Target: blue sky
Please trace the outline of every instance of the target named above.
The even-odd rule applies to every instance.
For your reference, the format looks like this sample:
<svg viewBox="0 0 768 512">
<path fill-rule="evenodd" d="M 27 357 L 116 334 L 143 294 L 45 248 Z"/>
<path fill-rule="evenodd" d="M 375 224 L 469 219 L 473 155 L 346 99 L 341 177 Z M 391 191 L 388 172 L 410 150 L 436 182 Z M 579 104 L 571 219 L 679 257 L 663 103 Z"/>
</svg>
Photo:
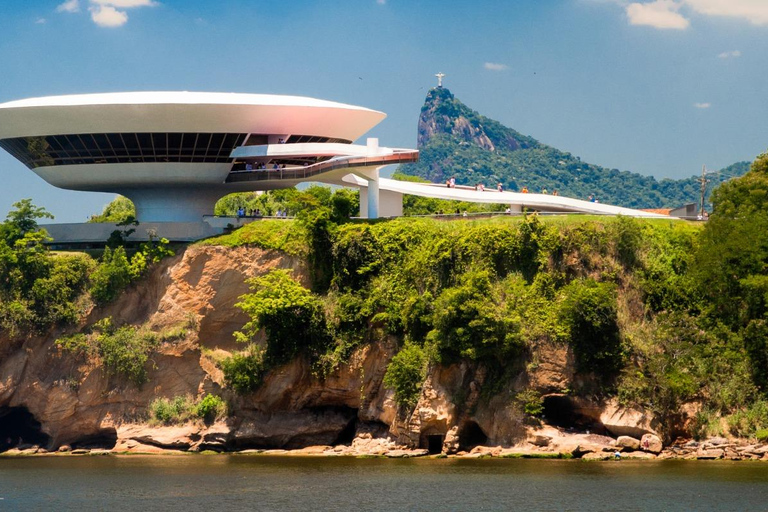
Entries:
<svg viewBox="0 0 768 512">
<path fill-rule="evenodd" d="M 0 102 L 34 96 L 138 90 L 183 90 L 296 94 L 356 104 L 384 111 L 390 116 L 369 134 L 389 146 L 414 147 L 419 110 L 438 70 L 446 73 L 445 86 L 467 105 L 522 132 L 599 165 L 663 177 L 681 178 L 699 172 L 702 163 L 713 169 L 752 158 L 768 148 L 768 65 L 768 0 L 480 0 L 468 1 L 399 0 L 269 1 L 253 0 L 0 0 Z M 54 213 L 58 222 L 77 222 L 100 210 L 113 196 L 57 190 L 0 150 L 0 212 L 6 212 L 15 200 L 28 196 Z"/>
</svg>

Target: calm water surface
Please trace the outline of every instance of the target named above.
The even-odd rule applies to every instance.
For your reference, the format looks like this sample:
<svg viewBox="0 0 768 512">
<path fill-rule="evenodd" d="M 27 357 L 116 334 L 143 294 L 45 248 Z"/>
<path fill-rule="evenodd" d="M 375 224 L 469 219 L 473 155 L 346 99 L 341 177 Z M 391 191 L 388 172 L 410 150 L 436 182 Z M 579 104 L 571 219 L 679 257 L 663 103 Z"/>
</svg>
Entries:
<svg viewBox="0 0 768 512">
<path fill-rule="evenodd" d="M 331 458 L 299 458 L 232 455 L 142 456 L 46 458 L 0 458 L 0 510 L 138 510 L 142 511 L 163 510 L 203 511 L 272 510 L 303 511 L 320 510 L 391 511 L 496 510 L 717 510 L 749 511 L 768 510 L 768 464 L 743 462 L 596 462 L 533 460 L 398 460 Z"/>
</svg>

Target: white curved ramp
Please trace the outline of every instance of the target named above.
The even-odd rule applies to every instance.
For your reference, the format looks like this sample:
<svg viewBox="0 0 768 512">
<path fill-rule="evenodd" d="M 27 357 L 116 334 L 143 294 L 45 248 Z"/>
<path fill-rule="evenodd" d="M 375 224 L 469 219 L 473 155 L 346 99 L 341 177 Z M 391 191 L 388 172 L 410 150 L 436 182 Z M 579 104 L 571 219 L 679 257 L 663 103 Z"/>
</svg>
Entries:
<svg viewBox="0 0 768 512">
<path fill-rule="evenodd" d="M 550 212 L 568 212 L 607 215 L 621 215 L 641 218 L 659 218 L 672 219 L 668 216 L 645 211 L 553 195 L 512 192 L 501 192 L 494 190 L 478 191 L 468 187 L 461 187 L 449 188 L 444 185 L 410 182 L 379 178 L 379 190 L 432 198 L 491 204 L 501 204 L 508 205 L 514 209 L 520 209 L 527 208 L 539 211 Z M 343 177 L 346 184 L 359 187 L 367 187 L 367 181 L 354 175 L 350 175 Z"/>
</svg>

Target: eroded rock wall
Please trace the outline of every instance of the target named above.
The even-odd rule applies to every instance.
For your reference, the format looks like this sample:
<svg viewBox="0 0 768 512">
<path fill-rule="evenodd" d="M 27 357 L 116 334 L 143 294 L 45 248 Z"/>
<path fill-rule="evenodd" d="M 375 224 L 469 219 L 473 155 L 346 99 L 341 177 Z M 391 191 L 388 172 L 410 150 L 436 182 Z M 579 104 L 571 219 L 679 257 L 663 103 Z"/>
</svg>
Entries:
<svg viewBox="0 0 768 512">
<path fill-rule="evenodd" d="M 518 393 L 529 388 L 545 396 L 561 396 L 574 381 L 573 358 L 567 346 L 541 341 L 505 371 L 503 378 L 483 367 L 467 363 L 431 367 L 415 410 L 398 410 L 392 393 L 381 384 L 388 365 L 397 348 L 397 339 L 384 338 L 356 350 L 345 365 L 323 378 L 314 374 L 309 362 L 300 358 L 270 372 L 257 392 L 241 397 L 223 387 L 223 376 L 214 361 L 239 349 L 232 336 L 248 319 L 234 304 L 248 289 L 248 279 L 279 268 L 290 269 L 305 286 L 310 282 L 303 261 L 277 252 L 245 247 L 235 248 L 193 246 L 159 264 L 145 279 L 134 285 L 108 306 L 90 311 L 81 325 L 16 342 L 0 340 L 0 416 L 10 408 L 26 409 L 40 424 L 41 432 L 50 437 L 49 448 L 90 443 L 113 445 L 116 450 L 295 448 L 317 445 L 369 446 L 372 452 L 398 447 L 433 449 L 437 440 L 448 454 L 480 444 L 511 446 L 530 441 L 540 447 L 546 437 L 532 432 L 537 426 L 526 423 Z M 57 349 L 56 339 L 80 331 L 108 316 L 117 325 L 143 326 L 159 332 L 184 324 L 187 333 L 182 339 L 163 343 L 150 357 L 147 382 L 141 387 L 106 373 L 98 361 Z M 198 423 L 175 427 L 148 425 L 148 407 L 154 398 L 184 396 L 199 398 L 208 393 L 222 396 L 231 404 L 231 416 L 210 426 Z M 580 403 L 581 413 L 613 433 L 639 436 L 658 433 L 658 421 L 642 411 L 623 410 L 618 404 Z"/>
</svg>

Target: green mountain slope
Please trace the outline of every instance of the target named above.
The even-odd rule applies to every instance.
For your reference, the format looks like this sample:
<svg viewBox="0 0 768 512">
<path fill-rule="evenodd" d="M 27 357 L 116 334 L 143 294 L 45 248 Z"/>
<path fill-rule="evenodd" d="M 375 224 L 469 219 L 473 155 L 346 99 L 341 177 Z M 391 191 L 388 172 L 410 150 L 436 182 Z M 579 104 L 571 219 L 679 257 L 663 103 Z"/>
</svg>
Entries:
<svg viewBox="0 0 768 512">
<path fill-rule="evenodd" d="M 460 102 L 446 88 L 434 88 L 429 91 L 419 119 L 418 134 L 418 147 L 421 153 L 419 163 L 400 166 L 399 172 L 424 178 L 434 182 L 443 182 L 454 176 L 458 184 L 494 186 L 500 182 L 509 190 L 519 190 L 525 186 L 532 192 L 557 190 L 561 195 L 586 199 L 590 195 L 594 195 L 602 202 L 636 208 L 652 208 L 675 207 L 700 200 L 699 185 L 695 176 L 682 180 L 658 179 L 634 173 L 606 168 L 584 162 L 578 157 L 541 143 L 478 113 Z M 739 162 L 709 176 L 710 182 L 708 193 L 721 182 L 747 172 L 750 162 Z"/>
</svg>

